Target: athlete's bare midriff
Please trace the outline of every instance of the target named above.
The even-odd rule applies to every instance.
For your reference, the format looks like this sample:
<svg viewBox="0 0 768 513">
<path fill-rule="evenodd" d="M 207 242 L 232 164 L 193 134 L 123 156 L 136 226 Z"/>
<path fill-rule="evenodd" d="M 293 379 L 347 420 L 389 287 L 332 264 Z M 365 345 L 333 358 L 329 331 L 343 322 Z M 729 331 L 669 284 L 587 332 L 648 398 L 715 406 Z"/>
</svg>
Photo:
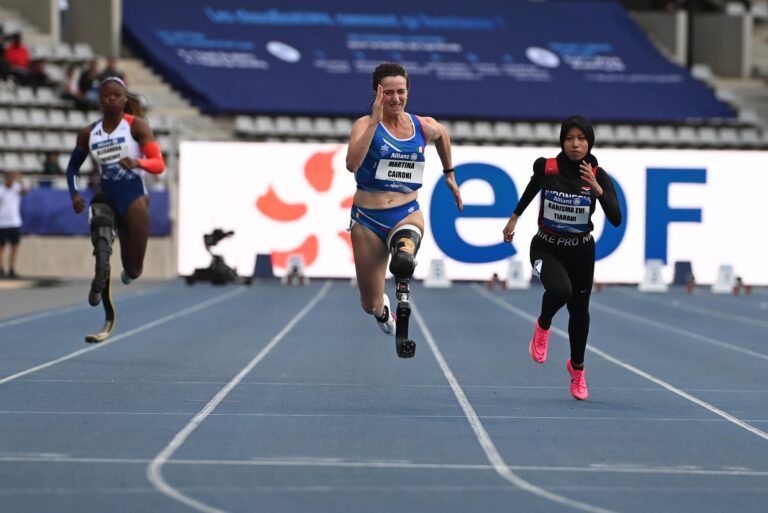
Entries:
<svg viewBox="0 0 768 513">
<path fill-rule="evenodd" d="M 417 190 L 409 193 L 390 191 L 374 192 L 361 190 L 357 189 L 354 195 L 354 204 L 359 207 L 373 209 L 383 209 L 392 208 L 406 204 L 417 199 L 418 195 Z"/>
</svg>

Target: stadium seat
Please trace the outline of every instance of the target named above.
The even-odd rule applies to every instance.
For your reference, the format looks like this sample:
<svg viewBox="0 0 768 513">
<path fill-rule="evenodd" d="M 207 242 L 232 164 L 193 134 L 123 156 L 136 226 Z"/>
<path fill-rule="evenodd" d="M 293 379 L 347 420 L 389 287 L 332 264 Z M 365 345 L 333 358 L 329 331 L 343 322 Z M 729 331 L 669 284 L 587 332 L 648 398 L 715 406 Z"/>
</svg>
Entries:
<svg viewBox="0 0 768 513">
<path fill-rule="evenodd" d="M 515 135 L 514 126 L 510 122 L 502 121 L 498 121 L 494 123 L 494 127 L 495 137 L 497 141 L 505 142 L 506 143 L 514 141 Z"/>
<path fill-rule="evenodd" d="M 600 147 L 606 147 L 615 145 L 616 143 L 615 129 L 613 125 L 607 124 L 599 124 L 594 127 L 595 135 L 595 144 Z"/>
<path fill-rule="evenodd" d="M 709 126 L 702 126 L 698 128 L 698 132 L 697 137 L 699 146 L 708 147 L 708 148 L 720 146 L 720 142 L 715 127 Z"/>
<path fill-rule="evenodd" d="M 669 125 L 661 125 L 656 127 L 656 146 L 661 147 L 671 147 L 677 145 L 677 134 L 674 127 Z"/>
<path fill-rule="evenodd" d="M 52 128 L 61 129 L 68 128 L 68 124 L 67 119 L 65 115 L 65 111 L 58 109 L 48 109 L 48 126 Z"/>
<path fill-rule="evenodd" d="M 25 148 L 29 150 L 38 151 L 44 151 L 44 144 L 42 134 L 41 132 L 29 130 L 24 133 L 25 144 Z"/>
<path fill-rule="evenodd" d="M 93 50 L 89 44 L 85 43 L 75 43 L 73 46 L 73 60 L 77 62 L 83 63 L 90 60 L 94 58 L 94 54 Z"/>
<path fill-rule="evenodd" d="M 636 137 L 637 143 L 641 146 L 655 146 L 657 141 L 656 131 L 654 127 L 649 125 L 641 125 L 636 127 Z"/>
<path fill-rule="evenodd" d="M 537 139 L 534 133 L 533 124 L 526 122 L 518 122 L 514 124 L 515 128 L 515 133 L 518 143 L 523 144 L 531 144 Z"/>
<path fill-rule="evenodd" d="M 679 126 L 676 131 L 677 139 L 677 145 L 684 147 L 694 147 L 698 145 L 698 140 L 697 136 L 696 131 L 693 126 Z"/>
<path fill-rule="evenodd" d="M 496 135 L 494 130 L 490 122 L 484 121 L 476 121 L 474 124 L 474 138 L 477 140 L 487 142 L 492 142 L 496 140 Z"/>
<path fill-rule="evenodd" d="M 67 113 L 67 128 L 74 130 L 78 130 L 88 124 L 88 120 L 83 112 L 78 110 L 69 110 Z"/>
<path fill-rule="evenodd" d="M 9 124 L 8 126 L 20 128 L 25 128 L 30 124 L 29 113 L 28 109 L 15 107 L 10 110 Z"/>
<path fill-rule="evenodd" d="M 18 153 L 13 152 L 3 153 L 2 168 L 6 171 L 11 172 L 18 171 L 22 171 L 22 162 L 20 157 Z"/>
<path fill-rule="evenodd" d="M 347 118 L 336 118 L 334 121 L 334 130 L 337 137 L 344 138 L 348 138 L 351 132 L 352 125 L 352 121 Z"/>
<path fill-rule="evenodd" d="M 258 136 L 267 136 L 275 133 L 275 127 L 273 119 L 270 117 L 261 115 L 254 118 L 254 134 Z"/>
<path fill-rule="evenodd" d="M 323 137 L 326 138 L 335 136 L 334 128 L 333 124 L 330 118 L 325 117 L 321 117 L 314 120 L 314 134 L 319 137 Z"/>
<path fill-rule="evenodd" d="M 302 116 L 295 119 L 295 125 L 294 129 L 296 134 L 304 138 L 310 137 L 315 135 L 314 129 L 314 125 L 312 121 L 309 117 Z"/>
<path fill-rule="evenodd" d="M 284 137 L 296 136 L 296 130 L 294 120 L 294 118 L 287 116 L 279 116 L 275 118 L 275 131 L 276 135 Z"/>
<path fill-rule="evenodd" d="M 750 149 L 757 148 L 761 147 L 762 141 L 760 132 L 756 127 L 742 127 L 738 132 L 739 146 Z"/>
<path fill-rule="evenodd" d="M 718 137 L 720 145 L 726 148 L 735 148 L 740 145 L 739 136 L 736 127 L 727 126 L 723 126 L 718 129 Z"/>
<path fill-rule="evenodd" d="M 638 146 L 638 140 L 636 132 L 634 126 L 626 124 L 620 124 L 615 127 L 615 143 L 621 146 Z"/>
<path fill-rule="evenodd" d="M 235 134 L 238 136 L 248 136 L 254 134 L 255 130 L 252 116 L 244 115 L 238 115 L 235 119 Z"/>
<path fill-rule="evenodd" d="M 475 140 L 474 132 L 473 132 L 471 123 L 467 121 L 454 121 L 453 126 L 451 134 L 451 138 L 463 142 L 471 142 Z"/>
<path fill-rule="evenodd" d="M 47 127 L 49 122 L 46 109 L 36 108 L 34 109 L 30 109 L 29 114 L 29 127 L 34 128 L 42 129 Z"/>
<path fill-rule="evenodd" d="M 559 125 L 545 122 L 539 122 L 534 124 L 533 129 L 534 137 L 536 142 L 547 145 L 552 144 L 556 144 L 559 139 Z"/>
</svg>

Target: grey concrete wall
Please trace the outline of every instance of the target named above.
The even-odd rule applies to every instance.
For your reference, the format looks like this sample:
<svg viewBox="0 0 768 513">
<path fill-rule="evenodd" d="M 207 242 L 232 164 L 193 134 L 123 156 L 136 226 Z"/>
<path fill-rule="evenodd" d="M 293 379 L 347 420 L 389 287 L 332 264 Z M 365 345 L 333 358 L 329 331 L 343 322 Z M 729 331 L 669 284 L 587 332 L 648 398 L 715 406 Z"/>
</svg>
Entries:
<svg viewBox="0 0 768 513">
<path fill-rule="evenodd" d="M 722 14 L 699 13 L 695 18 L 694 33 L 693 62 L 697 64 L 705 64 L 709 66 L 715 75 L 723 77 L 747 78 L 751 75 L 752 61 L 751 47 L 753 21 L 751 15 L 739 16 L 730 16 Z"/>
<path fill-rule="evenodd" d="M 2 0 L 3 7 L 17 12 L 38 28 L 41 32 L 51 34 L 58 39 L 59 29 L 59 0 Z"/>
<path fill-rule="evenodd" d="M 697 13 L 694 18 L 693 63 L 708 65 L 715 75 L 723 77 L 747 78 L 751 75 L 752 59 L 751 47 L 752 37 L 753 19 L 751 15 L 737 16 L 730 16 L 720 13 Z M 683 11 L 673 13 L 661 12 L 646 12 L 639 11 L 631 13 L 633 17 L 655 42 L 666 51 L 675 62 L 684 66 L 687 60 L 687 13 Z"/>
<path fill-rule="evenodd" d="M 90 44 L 96 54 L 107 57 L 111 56 L 119 57 L 121 44 L 122 0 L 69 0 L 69 10 L 67 16 L 66 36 L 68 42 L 84 42 Z"/>
<path fill-rule="evenodd" d="M 687 53 L 686 42 L 686 15 L 682 12 L 638 11 L 630 13 L 636 22 L 643 28 L 655 44 L 665 50 L 669 57 L 675 62 L 681 65 L 685 65 Z"/>
<path fill-rule="evenodd" d="M 17 272 L 23 277 L 92 278 L 94 264 L 90 237 L 80 237 L 24 236 L 21 241 L 17 258 Z M 151 279 L 168 279 L 176 276 L 175 245 L 171 237 L 151 237 L 149 241 L 145 258 L 143 278 Z M 116 277 L 122 269 L 119 258 L 120 250 L 120 242 L 116 240 L 113 248 L 112 265 Z"/>
</svg>

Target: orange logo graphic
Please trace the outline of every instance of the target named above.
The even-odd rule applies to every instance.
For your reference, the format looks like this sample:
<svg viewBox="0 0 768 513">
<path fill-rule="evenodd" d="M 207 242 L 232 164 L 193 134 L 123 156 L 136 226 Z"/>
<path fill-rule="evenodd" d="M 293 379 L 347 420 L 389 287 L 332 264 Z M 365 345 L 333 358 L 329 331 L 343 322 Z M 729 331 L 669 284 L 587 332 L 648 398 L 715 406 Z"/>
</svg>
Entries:
<svg viewBox="0 0 768 513">
<path fill-rule="evenodd" d="M 257 198 L 255 205 L 257 210 L 269 219 L 279 222 L 295 222 L 307 215 L 308 207 L 303 203 L 291 203 L 280 198 L 270 186 L 265 194 Z M 330 152 L 317 152 L 310 156 L 304 166 L 304 176 L 308 184 L 319 193 L 326 193 L 330 190 L 335 173 L 332 164 L 332 160 L 338 149 Z M 306 267 L 311 266 L 318 256 L 320 249 L 318 236 L 310 233 L 298 247 L 280 251 L 275 250 L 271 253 L 273 266 L 287 269 L 290 256 L 300 254 Z M 351 251 L 351 239 L 349 233 L 345 231 L 340 231 L 336 234 L 347 243 Z M 347 210 L 351 208 L 353 200 L 351 196 L 340 202 L 340 207 Z"/>
</svg>

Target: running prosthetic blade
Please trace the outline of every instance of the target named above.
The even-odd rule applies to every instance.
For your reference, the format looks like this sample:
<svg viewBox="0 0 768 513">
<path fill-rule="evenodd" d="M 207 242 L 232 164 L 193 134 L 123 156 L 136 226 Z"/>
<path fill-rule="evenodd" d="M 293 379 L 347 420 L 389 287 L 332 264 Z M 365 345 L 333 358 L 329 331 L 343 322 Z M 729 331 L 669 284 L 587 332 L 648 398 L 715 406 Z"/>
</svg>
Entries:
<svg viewBox="0 0 768 513">
<path fill-rule="evenodd" d="M 409 302 L 409 296 L 408 281 L 405 280 L 398 283 L 397 288 L 397 293 L 398 303 L 396 311 L 396 328 L 395 332 L 396 344 L 396 351 L 399 358 L 410 358 L 415 357 L 416 343 L 408 338 L 409 326 L 409 321 L 411 310 Z"/>
<path fill-rule="evenodd" d="M 111 274 L 109 266 L 107 269 L 105 286 L 104 287 L 100 294 L 100 299 L 104 309 L 105 315 L 105 320 L 101 331 L 95 334 L 89 334 L 85 336 L 85 341 L 89 343 L 98 343 L 104 341 L 112 334 L 116 321 L 116 313 L 111 296 Z"/>
<path fill-rule="evenodd" d="M 91 306 L 97 306 L 102 300 L 102 294 L 107 285 L 109 278 L 110 271 L 109 267 L 110 251 L 103 241 L 99 242 L 94 250 L 95 262 L 95 272 L 88 298 L 88 301 Z"/>
</svg>

